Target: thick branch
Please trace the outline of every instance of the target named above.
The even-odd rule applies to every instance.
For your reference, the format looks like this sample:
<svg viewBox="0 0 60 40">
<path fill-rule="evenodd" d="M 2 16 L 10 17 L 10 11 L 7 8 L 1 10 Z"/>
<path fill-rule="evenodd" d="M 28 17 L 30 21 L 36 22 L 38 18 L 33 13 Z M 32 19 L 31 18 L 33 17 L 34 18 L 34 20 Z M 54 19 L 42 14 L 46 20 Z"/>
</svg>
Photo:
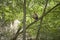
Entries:
<svg viewBox="0 0 60 40">
<path fill-rule="evenodd" d="M 23 9 L 23 40 L 26 40 L 26 0 L 24 0 Z"/>
</svg>

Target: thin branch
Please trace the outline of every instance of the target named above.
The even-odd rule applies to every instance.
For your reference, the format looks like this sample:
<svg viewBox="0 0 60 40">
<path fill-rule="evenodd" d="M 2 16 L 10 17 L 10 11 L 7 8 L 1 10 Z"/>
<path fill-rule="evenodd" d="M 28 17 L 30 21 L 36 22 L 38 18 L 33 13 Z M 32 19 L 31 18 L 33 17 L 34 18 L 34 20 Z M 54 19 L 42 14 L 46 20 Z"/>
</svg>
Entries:
<svg viewBox="0 0 60 40">
<path fill-rule="evenodd" d="M 18 30 L 13 38 L 10 39 L 12 40 L 16 40 L 18 35 L 19 35 L 19 31 L 21 30 L 21 27 L 19 27 Z"/>
<path fill-rule="evenodd" d="M 43 16 L 40 20 L 40 26 L 39 26 L 37 31 L 36 40 L 40 40 L 39 39 L 40 30 L 42 26 Z M 48 2 L 48 0 L 46 0 L 46 2 L 43 12 L 42 16 L 45 14 Z"/>
</svg>

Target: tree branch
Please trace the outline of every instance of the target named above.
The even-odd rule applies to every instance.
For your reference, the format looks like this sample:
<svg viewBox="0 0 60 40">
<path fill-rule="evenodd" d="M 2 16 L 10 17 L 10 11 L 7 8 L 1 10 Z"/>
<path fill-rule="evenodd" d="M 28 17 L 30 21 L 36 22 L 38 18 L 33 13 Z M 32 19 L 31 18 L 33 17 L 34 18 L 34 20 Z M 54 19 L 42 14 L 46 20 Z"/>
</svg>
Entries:
<svg viewBox="0 0 60 40">
<path fill-rule="evenodd" d="M 19 35 L 19 31 L 21 30 L 21 27 L 19 27 L 17 33 L 16 31 L 15 37 L 14 35 L 12 39 L 11 37 L 11 40 L 16 40 L 18 35 Z"/>
<path fill-rule="evenodd" d="M 40 20 L 40 26 L 39 26 L 37 31 L 36 40 L 40 40 L 39 39 L 40 30 L 42 26 L 42 22 L 44 17 L 43 16 Z M 42 16 L 45 14 L 48 2 L 48 0 L 46 0 L 46 2 L 43 12 Z"/>
<path fill-rule="evenodd" d="M 26 40 L 26 0 L 24 0 L 23 9 L 23 40 Z"/>
</svg>

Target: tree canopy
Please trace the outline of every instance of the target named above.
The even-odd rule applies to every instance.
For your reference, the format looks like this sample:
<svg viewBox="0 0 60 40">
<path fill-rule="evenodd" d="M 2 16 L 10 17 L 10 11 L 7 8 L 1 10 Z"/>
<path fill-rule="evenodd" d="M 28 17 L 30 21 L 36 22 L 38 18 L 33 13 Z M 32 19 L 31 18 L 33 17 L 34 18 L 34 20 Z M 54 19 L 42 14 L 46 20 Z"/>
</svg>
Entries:
<svg viewBox="0 0 60 40">
<path fill-rule="evenodd" d="M 4 32 L 5 34 L 2 35 L 6 35 L 5 37 L 8 38 L 4 40 L 10 40 L 10 39 L 13 39 L 16 38 L 15 40 L 17 39 L 18 40 L 17 38 L 19 38 L 18 36 L 21 34 L 22 35 L 22 33 L 25 32 L 22 30 L 23 29 L 23 24 L 25 22 L 25 27 L 26 27 L 26 33 L 28 33 L 32 38 L 35 37 L 36 38 L 37 37 L 37 33 L 39 36 L 38 36 L 38 40 L 59 40 L 60 39 L 60 0 L 26 0 L 26 5 L 24 5 L 24 0 L 0 0 L 0 27 L 2 27 L 2 29 L 6 26 L 6 27 L 8 27 L 7 29 L 11 30 L 9 28 L 9 26 L 12 26 L 10 25 L 12 23 L 13 24 L 15 19 L 16 20 L 16 19 L 20 21 L 20 24 L 18 26 L 17 32 L 14 35 L 11 35 L 11 32 L 7 31 L 7 32 L 1 31 Z M 35 11 L 38 16 L 38 20 L 37 21 L 33 19 L 33 16 Z M 25 9 L 23 9 L 24 8 L 24 6 L 26 6 L 26 8 Z M 3 40 L 0 38 L 0 40 Z M 25 10 L 25 12 L 23 10 Z M 40 30 L 38 31 L 38 29 Z M 9 37 L 10 39 L 8 39 Z M 26 13 L 26 14 L 23 14 Z M 22 19 L 25 18 L 25 19 Z M 6 30 L 6 29 L 3 29 Z M 1 35 L 0 35 L 1 38 Z M 24 15 L 26 15 L 24 16 Z M 25 16 L 27 16 L 25 17 Z M 7 35 L 7 34 L 9 34 Z M 12 36 L 14 36 L 12 37 Z M 25 20 L 25 21 L 24 20 Z M 22 31 L 21 31 L 22 30 Z M 13 33 L 13 32 L 12 32 Z M 1 34 L 1 33 L 0 33 Z M 39 34 L 38 33 L 39 33 Z"/>
</svg>

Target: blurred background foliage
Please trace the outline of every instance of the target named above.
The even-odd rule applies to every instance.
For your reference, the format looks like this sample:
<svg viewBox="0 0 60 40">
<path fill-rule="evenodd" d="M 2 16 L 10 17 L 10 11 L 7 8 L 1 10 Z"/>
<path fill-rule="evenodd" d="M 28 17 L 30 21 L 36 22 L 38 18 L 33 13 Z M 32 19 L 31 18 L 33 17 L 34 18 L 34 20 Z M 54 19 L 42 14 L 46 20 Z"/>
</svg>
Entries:
<svg viewBox="0 0 60 40">
<path fill-rule="evenodd" d="M 19 20 L 21 22 L 18 27 L 22 26 L 22 22 L 23 22 L 23 0 L 0 0 L 0 36 L 1 37 L 0 40 L 2 40 L 2 36 L 3 36 L 3 38 L 6 38 L 4 40 L 9 40 L 13 35 L 12 35 L 13 32 L 10 32 L 11 29 L 10 28 L 11 25 L 10 24 L 11 24 L 11 22 L 14 23 L 14 20 L 16 20 L 16 19 Z M 45 17 L 43 18 L 42 27 L 40 28 L 40 36 L 41 36 L 41 40 L 60 40 L 60 5 L 50 12 L 49 12 L 49 14 L 46 15 Z M 31 23 L 35 20 L 32 18 L 32 16 L 34 14 L 34 11 L 38 14 L 38 17 L 41 17 L 42 16 L 43 10 L 44 10 L 45 0 L 28 0 L 26 1 L 27 5 L 26 5 L 26 10 L 27 12 L 26 12 L 26 25 L 28 25 Z M 32 37 L 36 36 L 37 30 L 40 25 L 40 21 L 37 22 L 26 30 L 28 34 L 29 33 L 29 34 Z M 49 10 L 54 7 L 53 6 L 55 6 L 56 4 L 60 2 L 60 0 L 48 0 L 48 5 L 47 5 L 47 9 L 46 12 Z M 2 30 L 7 30 L 7 31 L 2 31 Z M 3 24 L 3 27 L 2 27 L 2 24 Z M 7 27 L 7 29 L 5 27 Z M 16 30 L 13 30 L 16 31 Z M 1 29 L 1 28 L 3 28 Z M 4 34 L 2 35 L 2 34 Z M 14 28 L 14 27 L 13 27 Z M 2 36 L 1 36 L 2 35 Z M 3 35 L 4 35 L 4 36 Z M 8 38 L 9 38 L 9 39 Z"/>
</svg>

